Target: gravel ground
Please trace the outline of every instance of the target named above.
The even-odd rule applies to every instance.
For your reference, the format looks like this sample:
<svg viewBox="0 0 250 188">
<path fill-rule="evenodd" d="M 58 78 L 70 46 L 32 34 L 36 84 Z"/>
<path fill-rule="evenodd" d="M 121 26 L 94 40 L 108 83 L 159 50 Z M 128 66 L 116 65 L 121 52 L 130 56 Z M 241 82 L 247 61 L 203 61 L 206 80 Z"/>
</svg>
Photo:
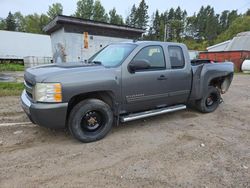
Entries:
<svg viewBox="0 0 250 188">
<path fill-rule="evenodd" d="M 23 126 L 0 127 L 0 187 L 119 187 L 219 187 L 241 187 L 246 188 L 250 187 L 250 76 L 244 75 L 236 75 L 230 90 L 224 97 L 224 102 L 217 111 L 211 114 L 201 114 L 193 110 L 189 110 L 128 123 L 115 127 L 106 138 L 98 142 L 87 144 L 82 144 L 73 139 L 67 131 L 54 131 L 39 127 L 35 125 Z M 18 97 L 5 97 L 0 99 L 0 123 L 23 122 L 28 121 L 20 107 Z"/>
</svg>

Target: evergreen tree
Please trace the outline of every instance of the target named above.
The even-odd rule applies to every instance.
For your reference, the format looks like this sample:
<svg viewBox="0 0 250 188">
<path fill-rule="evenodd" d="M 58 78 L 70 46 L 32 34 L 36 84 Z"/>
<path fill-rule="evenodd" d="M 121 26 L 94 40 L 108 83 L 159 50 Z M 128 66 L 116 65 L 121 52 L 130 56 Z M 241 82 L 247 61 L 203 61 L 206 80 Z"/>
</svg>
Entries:
<svg viewBox="0 0 250 188">
<path fill-rule="evenodd" d="M 146 0 L 142 0 L 140 3 L 138 8 L 136 12 L 136 27 L 146 29 L 148 25 L 147 26 L 149 17 L 148 14 L 148 6 L 145 1 Z"/>
<path fill-rule="evenodd" d="M 231 10 L 233 11 L 229 12 L 228 17 L 228 23 L 227 28 L 229 28 L 229 27 L 240 15 L 239 16 L 237 10 Z"/>
<path fill-rule="evenodd" d="M 131 25 L 130 22 L 130 17 L 128 15 L 125 20 L 125 24 L 129 26 Z"/>
<path fill-rule="evenodd" d="M 250 30 L 250 16 L 249 16 L 243 15 L 245 16 L 240 16 L 233 21 L 230 25 L 229 28 L 222 33 L 218 36 L 216 41 L 215 42 L 217 43 L 232 39 L 234 37 L 239 33 L 241 32 L 248 31 Z"/>
<path fill-rule="evenodd" d="M 197 38 L 198 35 L 197 20 L 196 14 L 192 15 L 194 16 L 187 17 L 186 22 L 185 33 L 185 37 L 195 39 L 195 40 L 199 38 Z"/>
<path fill-rule="evenodd" d="M 154 38 L 155 40 L 159 40 L 160 36 L 160 21 L 161 23 L 159 12 L 157 9 L 153 17 L 153 24 L 152 29 L 153 27 L 152 31 L 153 29 Z"/>
<path fill-rule="evenodd" d="M 250 16 L 250 10 L 249 8 L 245 14 L 246 16 Z"/>
<path fill-rule="evenodd" d="M 6 23 L 6 30 L 11 31 L 16 31 L 16 24 L 14 15 L 10 12 L 9 13 L 5 21 Z"/>
<path fill-rule="evenodd" d="M 229 12 L 230 11 L 226 10 L 222 12 L 219 19 L 219 23 L 221 28 L 220 29 L 221 32 L 226 30 L 228 27 L 228 18 Z"/>
<path fill-rule="evenodd" d="M 54 3 L 56 4 L 51 4 L 53 5 L 49 6 L 49 11 L 48 9 L 47 15 L 48 15 L 50 19 L 52 19 L 58 15 L 64 14 L 63 13 L 63 8 L 62 4 L 58 3 Z"/>
<path fill-rule="evenodd" d="M 94 3 L 94 1 L 92 0 L 78 0 L 77 5 L 77 9 L 75 15 L 77 17 L 85 19 L 93 19 Z"/>
<path fill-rule="evenodd" d="M 168 36 L 168 40 L 171 41 L 174 39 L 174 23 L 175 15 L 175 11 L 172 7 L 169 11 L 168 15 L 167 16 L 167 20 L 166 25 L 167 23 Z"/>
<path fill-rule="evenodd" d="M 39 21 L 40 29 L 40 33 L 44 33 L 43 29 L 44 29 L 45 26 L 50 22 L 50 18 L 45 14 L 41 14 Z"/>
<path fill-rule="evenodd" d="M 14 16 L 16 24 L 16 31 L 23 32 L 25 32 L 25 18 L 20 12 L 16 12 L 15 14 L 14 12 Z"/>
<path fill-rule="evenodd" d="M 136 9 L 135 3 L 132 7 L 129 17 L 127 20 L 129 20 L 129 24 L 127 25 L 134 27 L 136 27 L 138 22 L 137 7 Z"/>
<path fill-rule="evenodd" d="M 108 20 L 107 14 L 105 12 L 105 8 L 104 8 L 99 0 L 96 0 L 94 4 L 93 11 L 93 19 L 94 21 L 98 21 L 107 22 Z"/>
<path fill-rule="evenodd" d="M 5 30 L 6 28 L 6 24 L 5 19 L 0 18 L 0 30 Z"/>
<path fill-rule="evenodd" d="M 36 14 L 28 15 L 25 17 L 25 32 L 32 33 L 43 33 L 40 22 L 40 15 L 39 15 L 35 13 Z"/>
<path fill-rule="evenodd" d="M 213 44 L 213 40 L 216 38 L 219 31 L 220 30 L 219 25 L 218 18 L 219 20 L 219 15 L 217 15 L 215 14 L 214 9 L 209 6 L 208 6 L 206 10 L 207 14 L 206 26 L 205 31 L 205 36 L 204 36 L 207 41 L 208 39 L 208 41 L 211 46 Z"/>
<path fill-rule="evenodd" d="M 124 24 L 122 16 L 117 14 L 116 10 L 114 7 L 113 9 L 109 11 L 109 23 L 113 24 L 117 24 L 122 25 Z"/>
</svg>

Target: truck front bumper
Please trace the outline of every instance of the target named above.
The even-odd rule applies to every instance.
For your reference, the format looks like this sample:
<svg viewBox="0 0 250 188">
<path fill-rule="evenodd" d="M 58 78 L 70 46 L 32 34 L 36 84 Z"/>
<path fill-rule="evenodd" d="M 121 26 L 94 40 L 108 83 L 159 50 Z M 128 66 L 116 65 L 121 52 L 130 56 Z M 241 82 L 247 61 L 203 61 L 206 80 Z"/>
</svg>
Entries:
<svg viewBox="0 0 250 188">
<path fill-rule="evenodd" d="M 21 96 L 22 107 L 25 112 L 31 121 L 34 123 L 44 127 L 55 129 L 65 128 L 66 124 L 67 111 L 68 103 L 49 104 L 47 103 L 33 103 L 29 98 L 26 93 L 24 90 Z"/>
</svg>

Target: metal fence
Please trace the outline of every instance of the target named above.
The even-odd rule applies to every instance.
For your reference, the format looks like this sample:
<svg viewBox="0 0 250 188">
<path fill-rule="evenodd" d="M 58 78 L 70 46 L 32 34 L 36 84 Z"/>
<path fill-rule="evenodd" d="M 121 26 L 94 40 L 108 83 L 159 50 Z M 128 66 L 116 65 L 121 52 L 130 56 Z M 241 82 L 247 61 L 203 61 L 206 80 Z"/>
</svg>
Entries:
<svg viewBox="0 0 250 188">
<path fill-rule="evenodd" d="M 29 57 L 24 57 L 24 65 L 25 69 L 36 66 L 41 65 L 48 64 L 52 63 L 52 58 L 50 57 L 43 57 L 27 56 Z"/>
</svg>

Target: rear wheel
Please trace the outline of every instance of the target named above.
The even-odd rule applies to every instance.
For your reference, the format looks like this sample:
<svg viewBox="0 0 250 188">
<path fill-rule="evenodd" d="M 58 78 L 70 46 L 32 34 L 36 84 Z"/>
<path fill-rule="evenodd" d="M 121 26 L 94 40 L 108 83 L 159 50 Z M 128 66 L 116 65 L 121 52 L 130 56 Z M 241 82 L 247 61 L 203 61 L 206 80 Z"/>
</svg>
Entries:
<svg viewBox="0 0 250 188">
<path fill-rule="evenodd" d="M 96 141 L 101 139 L 105 137 L 111 129 L 112 128 L 113 120 L 113 114 L 109 105 L 100 100 L 96 99 L 87 99 L 77 104 L 72 110 L 69 117 L 68 126 L 71 133 L 75 138 L 82 142 L 86 143 Z"/>
<path fill-rule="evenodd" d="M 198 109 L 200 111 L 204 113 L 209 113 L 215 111 L 218 107 L 220 103 L 221 97 L 220 93 L 218 89 L 212 86 L 209 86 L 207 93 L 202 99 L 196 102 L 196 106 Z"/>
</svg>

